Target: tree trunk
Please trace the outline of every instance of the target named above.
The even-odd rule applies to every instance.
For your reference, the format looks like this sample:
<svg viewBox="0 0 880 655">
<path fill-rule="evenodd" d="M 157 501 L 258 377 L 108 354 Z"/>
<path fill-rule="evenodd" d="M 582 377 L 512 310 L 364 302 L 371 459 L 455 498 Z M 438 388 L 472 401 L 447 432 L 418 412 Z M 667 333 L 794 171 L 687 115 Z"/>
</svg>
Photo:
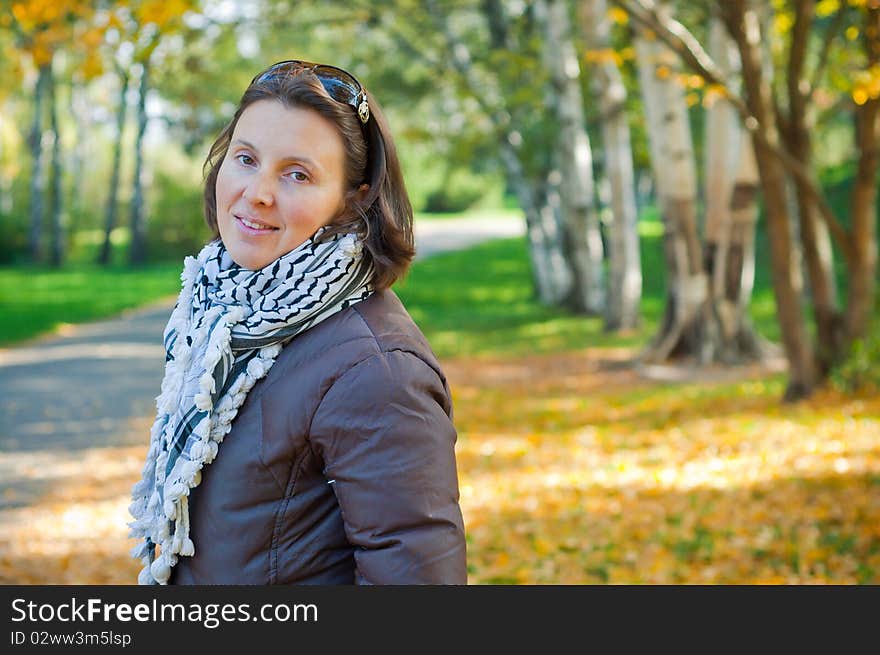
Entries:
<svg viewBox="0 0 880 655">
<path fill-rule="evenodd" d="M 30 201 L 30 221 L 29 248 L 32 262 L 43 262 L 42 232 L 43 204 L 45 185 L 42 142 L 43 132 L 42 122 L 43 103 L 49 70 L 49 64 L 45 64 L 39 67 L 34 96 L 34 112 L 32 126 L 29 137 L 29 146 L 31 153 Z"/>
<path fill-rule="evenodd" d="M 706 240 L 705 263 L 709 278 L 712 310 L 707 318 L 712 324 L 707 332 L 712 341 L 705 345 L 712 360 L 733 363 L 761 359 L 772 352 L 772 347 L 756 333 L 749 318 L 748 312 L 754 281 L 754 235 L 758 212 L 757 204 L 758 178 L 751 141 L 743 129 L 737 111 L 723 98 L 719 98 L 706 110 L 705 236 Z M 738 55 L 721 22 L 716 17 L 710 25 L 709 50 L 718 67 L 727 75 L 738 66 Z"/>
<path fill-rule="evenodd" d="M 845 323 L 847 341 L 866 337 L 875 303 L 877 268 L 877 174 L 880 158 L 880 98 L 870 98 L 856 108 L 856 120 L 855 139 L 859 150 L 858 166 L 853 189 L 852 214 L 852 253 L 849 265 L 849 289 L 846 308 Z M 876 67 L 880 62 L 880 7 L 875 5 L 865 9 L 864 41 L 869 67 Z"/>
<path fill-rule="evenodd" d="M 116 223 L 122 146 L 127 104 L 126 99 L 129 81 L 128 72 L 119 68 L 120 89 L 116 120 L 116 140 L 114 146 L 114 152 L 105 213 L 104 241 L 96 262 L 101 265 L 106 265 L 110 262 L 112 247 L 111 235 Z"/>
<path fill-rule="evenodd" d="M 563 252 L 561 231 L 559 221 L 558 193 L 546 174 L 541 183 L 536 183 L 526 174 L 521 157 L 522 137 L 510 118 L 516 114 L 516 108 L 505 105 L 491 107 L 486 103 L 483 85 L 475 78 L 468 47 L 452 33 L 446 21 L 434 5 L 429 3 L 429 9 L 442 24 L 442 28 L 453 52 L 452 61 L 467 82 L 474 96 L 484 107 L 492 120 L 498 135 L 502 160 L 505 170 L 508 187 L 515 190 L 526 221 L 526 238 L 534 286 L 539 303 L 550 305 L 558 305 L 570 294 L 573 282 L 571 272 Z M 482 0 L 482 10 L 488 24 L 491 50 L 497 52 L 511 50 L 508 22 L 500 0 Z M 494 89 L 491 95 L 503 100 L 507 95 L 500 89 Z"/>
<path fill-rule="evenodd" d="M 843 338 L 843 321 L 838 305 L 834 276 L 831 240 L 827 225 L 820 219 L 809 196 L 803 180 L 794 178 L 794 188 L 800 238 L 817 330 L 817 361 L 819 377 L 823 378 L 831 371 L 836 354 L 840 352 Z M 794 3 L 795 15 L 787 69 L 786 85 L 788 104 L 788 114 L 780 126 L 780 133 L 787 150 L 808 169 L 812 169 L 811 122 L 808 118 L 805 90 L 804 66 L 807 45 L 814 14 L 814 0 L 798 0 Z"/>
<path fill-rule="evenodd" d="M 570 292 L 572 284 L 571 275 L 562 251 L 560 232 L 557 216 L 547 197 L 553 198 L 545 189 L 540 189 L 525 177 L 517 151 L 508 141 L 504 140 L 501 150 L 509 185 L 516 190 L 520 205 L 524 212 L 526 223 L 526 237 L 533 279 L 538 299 L 542 304 L 551 305 L 559 304 Z"/>
<path fill-rule="evenodd" d="M 71 114 L 73 119 L 74 141 L 66 166 L 69 172 L 69 184 L 66 196 L 69 200 L 69 216 L 68 229 L 70 235 L 75 235 L 80 228 L 78 221 L 81 217 L 84 201 L 84 192 L 83 187 L 85 176 L 85 164 L 87 157 L 88 142 L 87 140 L 91 125 L 88 102 L 84 90 L 76 87 L 72 82 L 70 86 L 71 102 Z"/>
<path fill-rule="evenodd" d="M 640 318 L 640 304 L 642 292 L 642 274 L 639 244 L 638 221 L 630 132 L 625 110 L 626 90 L 619 69 L 613 61 L 603 58 L 594 67 L 593 88 L 599 102 L 605 173 L 609 183 L 612 214 L 608 239 L 610 244 L 609 261 L 610 269 L 604 327 L 608 330 L 628 330 L 638 326 Z M 603 0 L 587 0 L 581 3 L 581 23 L 591 48 L 594 52 L 606 52 L 611 49 L 607 2 Z"/>
<path fill-rule="evenodd" d="M 145 103 L 148 86 L 149 61 L 145 59 L 142 64 L 142 68 L 137 109 L 137 132 L 135 144 L 135 166 L 131 207 L 131 235 L 130 264 L 139 265 L 144 263 L 146 259 L 146 244 L 144 218 L 143 169 L 143 139 L 147 124 L 147 119 Z"/>
<path fill-rule="evenodd" d="M 61 157 L 61 142 L 58 121 L 56 90 L 57 85 L 50 65 L 47 81 L 47 99 L 49 104 L 50 120 L 50 128 L 52 139 L 52 152 L 50 165 L 52 177 L 50 201 L 51 249 L 50 262 L 53 267 L 60 267 L 64 258 L 65 246 L 64 242 L 62 176 Z"/>
<path fill-rule="evenodd" d="M 603 312 L 605 305 L 602 243 L 595 201 L 591 146 L 585 125 L 580 79 L 580 68 L 572 40 L 567 4 L 564 0 L 541 0 L 535 5 L 543 15 L 545 58 L 551 74 L 550 102 L 559 122 L 559 140 L 557 144 L 561 177 L 560 191 L 564 233 L 564 251 L 573 272 L 572 292 L 566 303 L 573 311 L 596 315 Z"/>
<path fill-rule="evenodd" d="M 652 169 L 656 182 L 656 195 L 664 227 L 664 249 L 666 265 L 667 287 L 665 310 L 660 330 L 642 356 L 643 360 L 653 362 L 680 357 L 706 357 L 704 352 L 708 291 L 708 280 L 703 268 L 702 250 L 697 230 L 696 173 L 688 113 L 683 90 L 673 77 L 676 61 L 674 52 L 650 35 L 638 30 L 634 35 L 643 105 L 647 119 Z M 665 4 L 661 11 L 670 11 Z"/>
<path fill-rule="evenodd" d="M 769 145 L 756 137 L 753 141 L 766 213 L 771 255 L 771 271 L 775 298 L 784 349 L 789 366 L 789 379 L 784 399 L 790 401 L 809 396 L 812 392 L 816 383 L 815 356 L 810 344 L 804 320 L 800 289 L 796 286 L 794 266 L 792 259 L 793 247 L 789 226 L 790 218 L 785 196 L 786 175 L 780 160 L 773 154 L 768 146 L 778 147 L 779 139 L 776 120 L 773 110 L 770 89 L 762 70 L 759 21 L 755 11 L 746 6 L 746 0 L 726 0 L 717 2 L 720 14 L 740 53 L 747 104 L 752 116 L 765 128 Z"/>
</svg>

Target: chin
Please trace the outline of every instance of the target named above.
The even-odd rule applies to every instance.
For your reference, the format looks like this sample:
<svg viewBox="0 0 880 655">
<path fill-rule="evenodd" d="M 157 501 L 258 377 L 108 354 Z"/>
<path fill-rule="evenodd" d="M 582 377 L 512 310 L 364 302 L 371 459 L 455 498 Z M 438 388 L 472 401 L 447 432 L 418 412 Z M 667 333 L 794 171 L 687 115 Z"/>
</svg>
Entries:
<svg viewBox="0 0 880 655">
<path fill-rule="evenodd" d="M 222 239 L 232 260 L 241 267 L 252 271 L 262 268 L 274 260 L 274 256 L 268 253 L 260 253 L 250 252 L 248 248 L 243 247 L 232 240 Z"/>
<path fill-rule="evenodd" d="M 263 268 L 272 262 L 276 258 L 262 257 L 258 258 L 253 256 L 248 257 L 244 255 L 244 257 L 232 255 L 233 260 L 243 268 L 253 271 Z"/>
</svg>

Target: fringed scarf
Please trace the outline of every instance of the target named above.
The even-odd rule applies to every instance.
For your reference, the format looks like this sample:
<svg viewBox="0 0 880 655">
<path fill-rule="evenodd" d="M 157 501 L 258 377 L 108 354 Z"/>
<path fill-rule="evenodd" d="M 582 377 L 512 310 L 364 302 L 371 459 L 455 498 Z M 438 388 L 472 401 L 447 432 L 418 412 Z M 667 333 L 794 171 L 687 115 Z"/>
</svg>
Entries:
<svg viewBox="0 0 880 655">
<path fill-rule="evenodd" d="M 220 239 L 208 243 L 196 257 L 186 256 L 181 276 L 182 288 L 164 332 L 166 365 L 142 478 L 132 490 L 130 536 L 143 540 L 131 552 L 145 564 L 137 579 L 140 584 L 166 584 L 179 556 L 194 556 L 195 546 L 189 535 L 188 493 L 200 483 L 202 468 L 214 460 L 224 436 L 231 430 L 232 422 L 252 386 L 267 373 L 281 349 L 293 337 L 371 294 L 372 269 L 355 234 L 336 235 L 321 244 L 316 240 L 326 228 L 322 228 L 300 246 L 255 272 L 236 265 Z"/>
</svg>

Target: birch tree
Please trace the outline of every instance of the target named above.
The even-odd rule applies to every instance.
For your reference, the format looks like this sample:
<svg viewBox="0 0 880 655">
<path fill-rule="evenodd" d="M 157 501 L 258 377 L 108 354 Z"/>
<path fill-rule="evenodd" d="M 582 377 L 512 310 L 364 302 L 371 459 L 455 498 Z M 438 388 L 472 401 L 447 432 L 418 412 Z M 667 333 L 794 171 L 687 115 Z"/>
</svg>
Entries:
<svg viewBox="0 0 880 655">
<path fill-rule="evenodd" d="M 44 63 L 39 66 L 33 96 L 33 116 L 28 141 L 31 158 L 31 166 L 29 200 L 29 249 L 31 260 L 35 262 L 43 261 L 44 253 L 42 242 L 42 234 L 45 187 L 45 166 L 43 154 L 43 107 L 49 73 L 49 63 Z"/>
<path fill-rule="evenodd" d="M 708 83 L 722 87 L 752 138 L 767 222 L 773 288 L 783 346 L 789 366 L 789 379 L 784 398 L 790 400 L 806 397 L 824 380 L 828 369 L 818 355 L 820 348 L 812 342 L 803 314 L 804 302 L 792 257 L 796 244 L 789 230 L 793 217 L 784 192 L 789 179 L 798 182 L 798 189 L 827 228 L 844 264 L 848 289 L 845 308 L 840 318 L 840 339 L 821 346 L 831 348 L 830 362 L 839 361 L 853 342 L 865 336 L 875 302 L 877 266 L 877 235 L 876 231 L 878 152 L 880 104 L 880 5 L 859 0 L 823 3 L 827 6 L 845 10 L 844 22 L 851 22 L 847 30 L 860 40 L 859 58 L 854 58 L 852 48 L 846 48 L 851 86 L 849 98 L 844 98 L 839 107 L 851 111 L 857 163 L 847 227 L 836 215 L 814 175 L 813 162 L 797 158 L 780 134 L 780 121 L 810 113 L 782 113 L 763 67 L 762 44 L 769 36 L 759 18 L 759 9 L 766 9 L 768 3 L 755 0 L 733 0 L 714 3 L 739 52 L 742 67 L 743 95 L 739 96 L 711 57 L 686 26 L 663 15 L 654 0 L 611 0 L 642 25 L 652 29 L 694 71 Z M 840 38 L 837 21 L 823 28 L 816 55 L 806 60 L 814 63 L 809 71 L 792 62 L 774 71 L 783 77 L 795 71 L 797 91 L 812 104 L 831 51 Z M 788 56 L 802 57 L 803 47 L 788 43 Z M 794 11 L 811 11 L 812 3 L 794 3 Z M 801 19 L 814 26 L 806 13 Z"/>
<path fill-rule="evenodd" d="M 684 91 L 673 74 L 677 63 L 675 54 L 649 30 L 637 26 L 633 36 L 638 64 L 639 82 L 648 129 L 652 171 L 655 179 L 656 196 L 664 228 L 664 248 L 667 289 L 664 315 L 660 329 L 641 357 L 647 362 L 659 362 L 682 354 L 697 354 L 705 360 L 704 337 L 706 304 L 708 299 L 708 281 L 703 266 L 703 252 L 697 229 L 697 178 L 689 117 Z M 670 6 L 664 3 L 659 10 L 669 16 Z"/>
<path fill-rule="evenodd" d="M 462 36 L 454 30 L 449 16 L 437 2 L 427 2 L 426 6 L 436 32 L 440 34 L 448 60 L 467 94 L 475 100 L 489 118 L 499 144 L 500 157 L 508 179 L 508 186 L 514 189 L 525 216 L 528 251 L 538 299 L 545 304 L 559 304 L 570 294 L 573 284 L 573 277 L 563 250 L 559 210 L 554 205 L 556 182 L 551 172 L 530 161 L 523 151 L 525 145 L 523 131 L 516 121 L 520 113 L 508 100 L 507 90 L 501 87 L 497 75 L 481 72 L 471 56 L 471 49 Z M 501 53 L 512 48 L 509 26 L 501 0 L 484 0 L 481 9 L 488 28 L 490 52 Z M 538 170 L 529 172 L 529 164 Z"/>
<path fill-rule="evenodd" d="M 144 162 L 143 141 L 147 126 L 146 97 L 149 87 L 149 55 L 142 58 L 141 64 L 138 100 L 136 111 L 137 120 L 134 153 L 135 162 L 130 213 L 130 221 L 131 243 L 129 253 L 129 262 L 134 265 L 143 264 L 146 258 L 146 237 L 144 199 Z"/>
<path fill-rule="evenodd" d="M 548 103 L 559 121 L 558 142 L 556 146 L 561 182 L 561 205 L 564 229 L 564 251 L 573 273 L 573 287 L 566 303 L 577 312 L 598 315 L 604 311 L 605 301 L 602 242 L 595 199 L 591 144 L 586 130 L 580 79 L 580 67 L 572 38 L 570 20 L 566 0 L 538 0 L 534 7 L 539 11 L 544 30 L 544 53 L 551 80 L 548 90 Z"/>
<path fill-rule="evenodd" d="M 117 65 L 117 78 L 120 84 L 116 110 L 116 121 L 113 151 L 107 197 L 105 208 L 104 233 L 103 243 L 98 255 L 97 264 L 106 265 L 111 261 L 112 244 L 111 237 L 117 221 L 118 205 L 118 195 L 120 184 L 120 174 L 124 129 L 128 103 L 126 98 L 129 85 L 129 77 L 126 68 Z"/>
<path fill-rule="evenodd" d="M 705 232 L 707 273 L 710 277 L 710 293 L 712 308 L 706 320 L 715 322 L 708 332 L 716 340 L 712 347 L 715 359 L 731 363 L 764 358 L 773 348 L 754 331 L 748 313 L 754 281 L 755 263 L 754 237 L 758 213 L 757 197 L 759 180 L 751 139 L 745 131 L 735 110 L 719 92 L 710 89 L 710 103 L 706 111 L 705 158 Z M 709 50 L 721 71 L 729 77 L 739 69 L 739 54 L 719 19 L 716 15 L 711 22 L 709 32 Z"/>
<path fill-rule="evenodd" d="M 55 267 L 59 267 L 63 263 L 65 249 L 64 214 L 64 198 L 62 190 L 62 171 L 61 138 L 58 117 L 57 80 L 50 64 L 47 81 L 47 100 L 49 105 L 51 149 L 50 167 L 51 175 L 51 187 L 49 213 L 51 234 L 50 264 Z"/>
<path fill-rule="evenodd" d="M 605 175 L 610 184 L 611 221 L 608 240 L 610 244 L 605 327 L 610 330 L 628 330 L 638 326 L 640 319 L 639 313 L 642 290 L 642 275 L 639 244 L 637 208 L 629 123 L 625 109 L 626 91 L 620 71 L 614 60 L 610 36 L 610 25 L 606 0 L 586 0 L 580 3 L 580 23 L 595 63 L 592 69 L 592 88 L 598 99 Z"/>
<path fill-rule="evenodd" d="M 146 216 L 144 186 L 145 168 L 143 146 L 148 120 L 146 109 L 146 98 L 150 89 L 150 77 L 154 54 L 164 39 L 183 27 L 182 16 L 195 7 L 193 0 L 140 0 L 132 3 L 131 20 L 132 41 L 135 47 L 133 60 L 139 71 L 138 102 L 136 108 L 136 126 L 134 150 L 134 172 L 130 212 L 131 243 L 128 255 L 130 264 L 141 265 L 146 259 Z"/>
<path fill-rule="evenodd" d="M 51 142 L 52 148 L 49 164 L 51 168 L 50 225 L 52 239 L 50 257 L 51 263 L 58 265 L 63 258 L 64 239 L 62 177 L 63 171 L 59 122 L 56 105 L 56 80 L 52 70 L 57 51 L 73 41 L 76 29 L 90 20 L 94 13 L 93 3 L 80 0 L 63 3 L 46 2 L 38 0 L 22 0 L 13 4 L 7 20 L 14 35 L 17 49 L 36 68 L 36 79 L 33 97 L 33 115 L 28 142 L 31 155 L 29 248 L 32 261 L 38 262 L 44 259 L 43 232 L 44 197 L 46 193 L 44 142 Z M 49 125 L 45 127 L 44 114 L 48 109 Z"/>
</svg>

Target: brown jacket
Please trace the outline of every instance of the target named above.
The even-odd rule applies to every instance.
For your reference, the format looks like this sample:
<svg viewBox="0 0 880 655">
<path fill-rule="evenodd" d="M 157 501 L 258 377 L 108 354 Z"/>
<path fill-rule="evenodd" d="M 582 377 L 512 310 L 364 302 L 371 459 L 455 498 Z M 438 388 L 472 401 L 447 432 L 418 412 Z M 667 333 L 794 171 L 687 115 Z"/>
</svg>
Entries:
<svg viewBox="0 0 880 655">
<path fill-rule="evenodd" d="M 433 352 L 393 291 L 385 290 L 336 314 L 296 337 L 282 349 L 270 371 L 249 392 L 219 450 L 216 460 L 202 469 L 202 481 L 190 494 L 191 535 L 196 549 L 194 557 L 180 557 L 169 582 L 173 584 L 466 584 L 465 542 L 454 451 L 456 439 L 449 388 Z"/>
</svg>

